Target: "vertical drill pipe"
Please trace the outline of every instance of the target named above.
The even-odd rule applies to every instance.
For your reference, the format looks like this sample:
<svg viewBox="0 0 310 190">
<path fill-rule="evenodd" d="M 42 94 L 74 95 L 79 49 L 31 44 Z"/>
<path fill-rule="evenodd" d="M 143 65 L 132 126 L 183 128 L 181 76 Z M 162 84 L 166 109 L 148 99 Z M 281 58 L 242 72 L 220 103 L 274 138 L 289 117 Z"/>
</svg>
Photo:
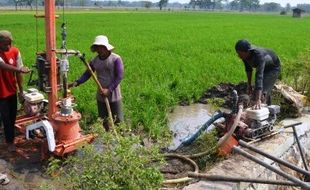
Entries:
<svg viewBox="0 0 310 190">
<path fill-rule="evenodd" d="M 266 163 L 262 161 L 250 154 L 243 150 L 238 147 L 234 146 L 233 148 L 233 152 L 237 153 L 245 157 L 246 158 L 250 159 L 250 160 L 255 162 L 260 165 L 263 166 L 268 169 L 289 180 L 300 186 L 305 189 L 310 190 L 310 185 L 288 174 L 287 174 L 279 169 Z"/>
<path fill-rule="evenodd" d="M 67 77 L 64 73 L 63 76 L 63 90 L 64 88 L 63 98 L 67 98 L 68 96 L 68 88 Z"/>
<path fill-rule="evenodd" d="M 56 41 L 55 20 L 55 0 L 45 0 L 45 22 L 46 44 L 46 50 L 47 60 L 50 65 L 49 78 L 50 82 L 51 90 L 48 95 L 48 102 L 49 100 L 48 109 L 48 117 L 51 118 L 51 117 L 57 110 L 56 104 L 57 98 L 57 74 L 56 55 L 55 51 L 56 45 Z"/>
<path fill-rule="evenodd" d="M 292 164 L 284 160 L 278 158 L 274 156 L 264 152 L 248 144 L 242 140 L 239 140 L 239 145 L 245 148 L 247 148 L 252 151 L 264 156 L 274 161 L 291 169 L 308 176 L 310 177 L 310 172 L 307 171 Z"/>
<path fill-rule="evenodd" d="M 91 74 L 93 78 L 98 86 L 103 96 L 103 88 L 98 80 L 96 76 L 92 70 L 90 66 L 87 62 L 84 57 L 81 56 L 80 58 L 83 63 L 84 63 Z M 109 117 L 109 121 L 112 127 L 114 127 L 114 124 L 111 111 L 110 105 L 107 97 L 104 96 L 104 99 L 108 113 Z"/>
<path fill-rule="evenodd" d="M 261 179 L 256 179 L 241 177 L 233 177 L 217 175 L 208 175 L 199 173 L 189 172 L 188 173 L 188 177 L 193 178 L 198 178 L 207 181 L 219 181 L 230 182 L 241 183 L 239 182 L 253 183 L 266 184 L 275 185 L 294 186 L 300 186 L 296 184 L 288 181 L 275 180 Z"/>
</svg>

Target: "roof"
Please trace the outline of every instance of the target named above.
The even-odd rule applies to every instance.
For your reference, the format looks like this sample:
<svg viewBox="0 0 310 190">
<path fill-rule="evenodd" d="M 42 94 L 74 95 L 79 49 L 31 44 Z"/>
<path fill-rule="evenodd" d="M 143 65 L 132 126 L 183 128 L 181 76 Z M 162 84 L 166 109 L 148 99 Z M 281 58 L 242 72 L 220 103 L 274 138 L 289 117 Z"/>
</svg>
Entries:
<svg viewBox="0 0 310 190">
<path fill-rule="evenodd" d="M 299 8 L 298 8 L 291 9 L 295 12 L 305 12 L 305 10 Z"/>
</svg>

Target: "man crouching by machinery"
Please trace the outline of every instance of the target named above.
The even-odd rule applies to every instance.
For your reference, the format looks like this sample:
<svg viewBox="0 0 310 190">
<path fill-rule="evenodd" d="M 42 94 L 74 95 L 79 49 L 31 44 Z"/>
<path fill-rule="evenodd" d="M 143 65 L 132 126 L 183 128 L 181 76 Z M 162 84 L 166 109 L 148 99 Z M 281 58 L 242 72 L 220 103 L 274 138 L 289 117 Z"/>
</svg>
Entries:
<svg viewBox="0 0 310 190">
<path fill-rule="evenodd" d="M 252 45 L 246 40 L 243 39 L 238 41 L 235 45 L 235 49 L 239 57 L 243 61 L 248 81 L 248 94 L 251 95 L 252 91 L 251 81 L 252 79 L 252 74 L 253 68 L 256 68 L 255 79 L 255 100 L 254 109 L 260 109 L 261 107 L 262 98 L 263 96 L 267 104 L 267 105 L 271 105 L 271 95 L 272 89 L 275 83 L 278 78 L 280 73 L 281 67 L 280 59 L 278 57 L 273 51 L 269 49 L 256 47 Z"/>
<path fill-rule="evenodd" d="M 257 138 L 267 133 L 272 131 L 274 123 L 276 119 L 276 114 L 280 112 L 280 107 L 275 105 L 271 105 L 271 97 L 272 89 L 275 83 L 279 76 L 281 68 L 280 60 L 276 54 L 271 50 L 264 48 L 260 48 L 252 45 L 246 40 L 242 39 L 237 41 L 235 45 L 235 49 L 239 57 L 243 62 L 244 64 L 248 82 L 247 92 L 250 97 L 252 94 L 252 87 L 251 85 L 253 68 L 256 68 L 255 79 L 255 94 L 253 94 L 255 99 L 254 106 L 245 110 L 245 115 L 243 118 L 244 121 L 240 120 L 240 125 L 236 134 L 238 136 L 242 136 L 245 138 Z M 265 103 L 269 106 L 265 107 L 262 107 L 262 103 Z"/>
</svg>

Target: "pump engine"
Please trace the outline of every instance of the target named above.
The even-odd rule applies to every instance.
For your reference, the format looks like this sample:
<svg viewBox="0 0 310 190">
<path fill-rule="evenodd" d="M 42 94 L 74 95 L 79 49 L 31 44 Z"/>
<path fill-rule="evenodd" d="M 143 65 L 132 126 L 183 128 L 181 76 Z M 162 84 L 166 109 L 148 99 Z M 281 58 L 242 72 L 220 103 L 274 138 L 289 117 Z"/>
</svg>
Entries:
<svg viewBox="0 0 310 190">
<path fill-rule="evenodd" d="M 252 108 L 248 108 L 244 111 L 242 116 L 239 122 L 239 124 L 235 132 L 236 136 L 240 138 L 248 138 L 255 139 L 270 133 L 273 132 L 273 127 L 277 117 L 277 115 L 280 111 L 280 106 L 276 105 L 269 105 L 271 106 L 262 107 L 261 109 L 257 110 L 253 110 Z"/>
<path fill-rule="evenodd" d="M 228 132 L 235 120 L 235 115 L 237 114 L 239 105 L 242 105 L 244 108 L 237 126 L 234 132 L 237 138 L 246 140 L 251 139 L 255 139 L 264 136 L 273 132 L 273 127 L 277 118 L 277 115 L 280 111 L 280 106 L 276 105 L 272 105 L 268 106 L 264 104 L 261 109 L 255 110 L 249 107 L 250 103 L 250 97 L 244 95 L 238 96 L 237 91 L 234 90 L 232 94 L 232 99 L 233 103 L 232 112 L 228 114 L 224 114 L 225 121 L 216 124 L 218 130 L 224 132 Z"/>
<path fill-rule="evenodd" d="M 45 100 L 43 94 L 41 94 L 38 90 L 34 88 L 31 88 L 24 92 L 24 100 L 25 100 L 23 104 L 25 114 L 28 116 L 34 116 L 44 111 L 47 104 L 47 100 Z"/>
</svg>

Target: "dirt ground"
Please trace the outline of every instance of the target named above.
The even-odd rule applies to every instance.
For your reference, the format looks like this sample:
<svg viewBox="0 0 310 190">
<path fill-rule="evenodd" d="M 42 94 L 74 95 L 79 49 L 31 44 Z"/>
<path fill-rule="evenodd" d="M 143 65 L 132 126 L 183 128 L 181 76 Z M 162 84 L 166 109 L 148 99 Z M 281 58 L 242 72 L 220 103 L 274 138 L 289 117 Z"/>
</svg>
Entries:
<svg viewBox="0 0 310 190">
<path fill-rule="evenodd" d="M 17 152 L 9 152 L 5 143 L 1 142 L 0 145 L 0 149 L 1 153 L 0 158 L 0 172 L 7 175 L 10 181 L 10 183 L 6 185 L 0 185 L 0 190 L 37 190 L 44 182 L 48 180 L 48 177 L 44 174 L 45 168 L 46 163 L 42 161 L 39 152 L 37 145 L 34 144 L 30 146 L 32 149 L 31 151 L 25 147 L 32 142 L 27 142 L 27 144 L 17 144 Z M 0 138 L 2 141 L 4 137 L 2 133 L 0 134 Z"/>
</svg>

